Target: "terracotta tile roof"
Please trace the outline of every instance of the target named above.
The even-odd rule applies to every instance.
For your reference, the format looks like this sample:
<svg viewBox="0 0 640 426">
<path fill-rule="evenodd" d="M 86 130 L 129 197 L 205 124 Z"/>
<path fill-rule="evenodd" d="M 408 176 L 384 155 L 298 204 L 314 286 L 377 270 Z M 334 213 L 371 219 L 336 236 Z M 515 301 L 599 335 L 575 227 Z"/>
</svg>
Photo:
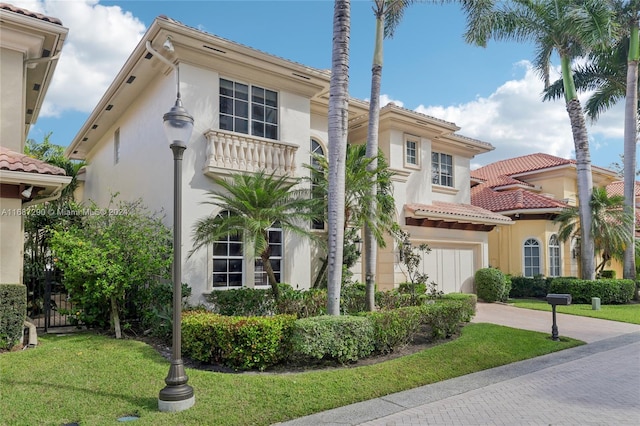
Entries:
<svg viewBox="0 0 640 426">
<path fill-rule="evenodd" d="M 617 181 L 610 184 L 606 186 L 607 194 L 610 196 L 616 195 L 620 196 L 624 196 L 624 181 Z M 638 197 L 640 196 L 640 182 L 636 181 L 635 184 L 635 196 Z"/>
<path fill-rule="evenodd" d="M 498 192 L 485 185 L 480 185 L 471 189 L 471 200 L 472 204 L 494 212 L 503 212 L 516 210 L 537 209 L 560 209 L 570 207 L 566 203 L 523 189 Z"/>
<path fill-rule="evenodd" d="M 463 204 L 435 201 L 431 205 L 414 203 L 405 205 L 405 209 L 414 214 L 417 212 L 426 213 L 427 217 L 431 213 L 440 216 L 448 216 L 462 218 L 466 218 L 472 221 L 477 220 L 481 222 L 512 222 L 508 217 L 495 213 L 478 206 L 467 204 Z"/>
<path fill-rule="evenodd" d="M 545 169 L 564 165 L 575 164 L 575 160 L 570 160 L 543 153 L 537 153 L 498 161 L 479 168 L 471 172 L 471 176 L 479 178 L 485 179 L 489 185 L 494 186 L 493 182 L 497 180 L 502 176 L 510 176 L 522 173 Z"/>
<path fill-rule="evenodd" d="M 57 18 L 48 16 L 38 13 L 30 11 L 26 9 L 17 7 L 7 3 L 0 3 L 0 9 L 9 11 L 15 13 L 30 17 L 54 24 L 62 25 L 62 21 Z"/>
<path fill-rule="evenodd" d="M 48 164 L 40 160 L 35 159 L 26 155 L 15 152 L 0 146 L 0 170 L 4 170 L 31 173 L 55 175 L 67 175 L 64 169 Z"/>
</svg>

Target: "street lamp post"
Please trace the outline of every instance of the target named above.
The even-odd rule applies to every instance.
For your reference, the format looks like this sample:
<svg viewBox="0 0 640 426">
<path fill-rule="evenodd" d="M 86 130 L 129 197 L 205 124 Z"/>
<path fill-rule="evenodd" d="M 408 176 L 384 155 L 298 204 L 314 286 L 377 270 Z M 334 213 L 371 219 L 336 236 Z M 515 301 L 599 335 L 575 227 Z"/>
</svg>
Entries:
<svg viewBox="0 0 640 426">
<path fill-rule="evenodd" d="M 172 352 L 171 365 L 165 381 L 166 385 L 159 393 L 158 406 L 160 411 L 171 412 L 183 411 L 194 405 L 195 399 L 193 388 L 187 384 L 188 377 L 185 371 L 181 353 L 181 317 L 182 313 L 181 276 L 181 261 L 182 191 L 182 158 L 193 129 L 193 118 L 182 105 L 179 92 L 175 104 L 163 117 L 165 133 L 170 143 L 170 147 L 173 153 L 174 166 L 173 257 L 173 305 Z"/>
</svg>

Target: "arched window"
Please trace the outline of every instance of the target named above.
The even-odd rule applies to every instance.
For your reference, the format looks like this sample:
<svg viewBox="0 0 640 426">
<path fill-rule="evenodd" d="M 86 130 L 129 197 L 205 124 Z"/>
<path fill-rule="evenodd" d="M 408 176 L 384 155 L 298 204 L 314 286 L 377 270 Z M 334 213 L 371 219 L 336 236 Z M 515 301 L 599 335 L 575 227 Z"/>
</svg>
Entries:
<svg viewBox="0 0 640 426">
<path fill-rule="evenodd" d="M 320 143 L 314 139 L 310 139 L 310 147 L 311 157 L 310 164 L 315 168 L 319 167 L 318 161 L 316 160 L 315 156 L 320 156 L 324 157 L 325 153 L 324 149 Z M 311 224 L 311 228 L 315 230 L 325 230 L 325 225 L 324 221 L 320 220 L 314 220 Z M 318 191 L 313 190 L 318 186 L 312 181 L 312 196 L 320 198 L 324 194 L 318 194 Z"/>
<path fill-rule="evenodd" d="M 530 238 L 525 241 L 524 246 L 524 277 L 533 277 L 537 275 L 541 274 L 540 244 L 536 239 Z"/>
<path fill-rule="evenodd" d="M 284 250 L 283 249 L 283 233 L 279 224 L 274 224 L 274 226 L 268 229 L 268 238 L 270 254 L 270 262 L 277 282 L 281 282 L 282 264 Z M 264 286 L 269 285 L 268 277 L 260 258 L 256 258 L 255 262 L 254 285 L 257 286 Z"/>
<path fill-rule="evenodd" d="M 557 235 L 554 234 L 550 237 L 549 242 L 549 276 L 556 277 L 561 275 L 561 267 L 560 246 Z"/>
<path fill-rule="evenodd" d="M 242 287 L 243 283 L 243 242 L 240 234 L 227 235 L 227 236 L 213 243 L 213 288 L 233 288 Z M 223 211 L 218 214 L 223 217 L 231 214 L 227 211 Z"/>
</svg>

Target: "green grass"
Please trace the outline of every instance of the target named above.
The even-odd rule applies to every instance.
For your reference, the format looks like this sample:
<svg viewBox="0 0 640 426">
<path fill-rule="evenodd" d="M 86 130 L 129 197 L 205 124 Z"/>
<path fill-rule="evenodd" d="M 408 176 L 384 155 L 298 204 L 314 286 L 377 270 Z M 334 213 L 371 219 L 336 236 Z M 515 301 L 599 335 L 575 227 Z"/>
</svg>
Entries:
<svg viewBox="0 0 640 426">
<path fill-rule="evenodd" d="M 609 320 L 636 324 L 640 324 L 640 304 L 615 305 L 601 305 L 601 310 L 593 310 L 591 304 L 574 304 L 566 306 L 556 306 L 556 312 L 561 313 Z M 517 307 L 537 310 L 550 311 L 552 310 L 551 306 L 546 301 L 533 299 L 510 299 L 509 303 Z"/>
<path fill-rule="evenodd" d="M 162 413 L 157 410 L 157 396 L 168 370 L 168 363 L 151 347 L 136 340 L 117 340 L 107 337 L 85 333 L 64 336 L 44 335 L 36 349 L 0 354 L 0 423 L 10 425 L 58 425 L 74 422 L 84 425 L 114 425 L 119 417 L 134 414 L 140 416 L 137 425 L 266 425 L 365 400 L 580 345 L 580 341 L 564 338 L 555 343 L 546 334 L 487 324 L 470 324 L 464 328 L 459 338 L 414 354 L 370 366 L 339 368 L 301 373 L 259 373 L 227 374 L 187 369 L 196 397 L 196 406 L 179 413 Z"/>
</svg>

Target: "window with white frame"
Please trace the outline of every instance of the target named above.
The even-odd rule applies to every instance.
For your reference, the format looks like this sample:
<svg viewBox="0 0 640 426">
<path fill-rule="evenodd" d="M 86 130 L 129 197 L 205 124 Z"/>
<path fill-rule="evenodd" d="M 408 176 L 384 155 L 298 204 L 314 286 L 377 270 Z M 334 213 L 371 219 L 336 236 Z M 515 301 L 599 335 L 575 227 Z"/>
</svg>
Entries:
<svg viewBox="0 0 640 426">
<path fill-rule="evenodd" d="M 311 158 L 310 162 L 311 166 L 318 170 L 319 166 L 318 161 L 315 156 L 320 156 L 324 157 L 325 153 L 324 149 L 320 143 L 314 139 L 310 139 L 310 144 Z M 323 194 L 319 194 L 317 190 L 318 186 L 314 179 L 316 178 L 312 176 L 311 188 L 312 192 L 312 197 L 316 197 L 320 198 L 326 196 Z M 311 224 L 311 228 L 315 230 L 325 230 L 325 222 L 322 220 L 313 220 Z"/>
<path fill-rule="evenodd" d="M 526 240 L 523 247 L 524 249 L 524 277 L 533 277 L 537 275 L 541 274 L 540 242 L 535 239 L 531 238 Z"/>
<path fill-rule="evenodd" d="M 281 228 L 277 224 L 267 230 L 270 255 L 270 263 L 274 273 L 277 282 L 281 282 L 283 251 L 283 233 Z M 269 285 L 269 280 L 265 269 L 261 259 L 256 258 L 255 262 L 254 285 L 257 286 L 264 286 Z"/>
<path fill-rule="evenodd" d="M 120 130 L 118 127 L 114 133 L 114 164 L 118 164 L 120 160 Z"/>
<path fill-rule="evenodd" d="M 232 131 L 270 139 L 278 139 L 278 92 L 221 78 L 220 80 L 219 111 L 220 129 Z"/>
<path fill-rule="evenodd" d="M 453 163 L 452 156 L 447 154 L 436 152 L 432 152 L 432 183 L 438 185 L 453 187 Z"/>
<path fill-rule="evenodd" d="M 549 276 L 556 277 L 561 276 L 561 267 L 560 246 L 559 241 L 557 235 L 554 234 L 550 237 L 549 242 Z"/>
<path fill-rule="evenodd" d="M 411 167 L 415 167 L 419 166 L 419 141 L 415 138 L 405 138 L 405 165 Z"/>
<path fill-rule="evenodd" d="M 213 243 L 213 288 L 235 288 L 242 287 L 243 283 L 243 244 L 241 235 L 237 234 L 231 234 Z M 227 211 L 223 211 L 219 215 L 223 216 L 231 214 Z"/>
</svg>

